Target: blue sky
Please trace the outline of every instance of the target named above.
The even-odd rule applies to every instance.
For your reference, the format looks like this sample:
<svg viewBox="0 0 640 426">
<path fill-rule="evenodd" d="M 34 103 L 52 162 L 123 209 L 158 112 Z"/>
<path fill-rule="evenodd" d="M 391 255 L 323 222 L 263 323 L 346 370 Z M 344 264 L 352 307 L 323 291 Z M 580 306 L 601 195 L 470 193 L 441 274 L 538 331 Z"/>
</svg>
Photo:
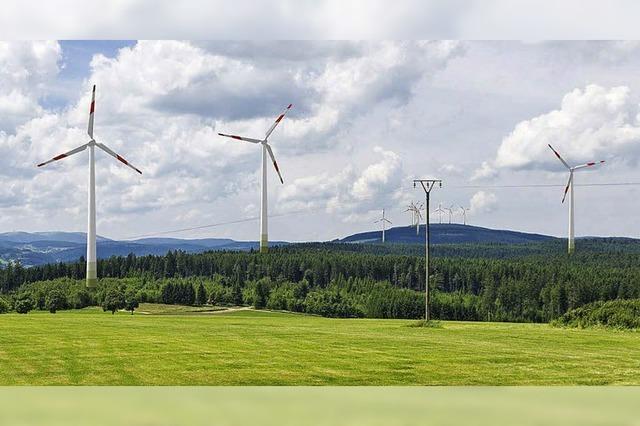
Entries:
<svg viewBox="0 0 640 426">
<path fill-rule="evenodd" d="M 508 190 L 495 187 L 515 183 L 564 185 L 567 176 L 546 145 L 552 143 L 573 163 L 605 159 L 607 166 L 577 175 L 578 183 L 639 181 L 636 170 L 640 154 L 639 91 L 640 44 L 633 42 L 479 42 L 424 41 L 362 42 L 51 41 L 47 42 L 2 42 L 0 52 L 0 230 L 84 230 L 86 217 L 86 157 L 84 153 L 37 170 L 37 163 L 86 142 L 87 113 L 91 84 L 97 84 L 95 136 L 144 171 L 139 177 L 109 157 L 98 154 L 98 233 L 116 239 L 258 216 L 260 152 L 252 145 L 219 138 L 219 130 L 259 138 L 288 103 L 295 105 L 270 139 L 286 183 L 281 186 L 273 170 L 268 171 L 272 239 L 299 241 L 330 239 L 371 228 L 383 207 L 394 224 L 410 223 L 404 206 L 423 196 L 410 185 L 414 177 L 443 178 L 444 186 L 433 195 L 433 210 L 438 203 L 469 206 L 468 221 L 476 225 L 564 235 L 567 224 L 567 206 L 560 203 L 563 188 Z M 639 236 L 632 212 L 639 187 L 576 187 L 576 234 Z M 185 237 L 257 238 L 258 223 L 248 222 L 171 235 Z"/>
</svg>

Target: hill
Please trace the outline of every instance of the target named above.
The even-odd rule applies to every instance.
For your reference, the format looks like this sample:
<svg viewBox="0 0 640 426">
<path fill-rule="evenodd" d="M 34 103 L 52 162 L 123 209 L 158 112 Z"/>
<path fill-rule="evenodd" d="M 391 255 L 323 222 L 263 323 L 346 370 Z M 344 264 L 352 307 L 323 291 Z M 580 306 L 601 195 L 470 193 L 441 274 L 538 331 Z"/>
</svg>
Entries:
<svg viewBox="0 0 640 426">
<path fill-rule="evenodd" d="M 19 261 L 25 266 L 34 266 L 48 263 L 67 262 L 75 261 L 86 254 L 86 234 L 79 232 L 38 232 L 34 233 L 20 232 L 0 233 L 0 265 L 9 261 Z M 189 253 L 197 253 L 212 250 L 227 250 L 246 251 L 258 248 L 259 244 L 254 241 L 237 241 L 225 238 L 191 239 L 165 238 L 146 238 L 134 240 L 117 241 L 103 237 L 97 237 L 97 253 L 99 258 L 108 258 L 112 256 L 126 256 L 131 253 L 139 256 L 146 255 L 164 255 L 170 250 L 179 250 Z M 284 242 L 271 242 L 272 245 L 288 244 Z"/>
<path fill-rule="evenodd" d="M 542 242 L 558 240 L 554 237 L 545 235 L 505 230 L 499 230 L 460 224 L 430 224 L 430 244 L 454 244 L 487 243 L 519 244 L 523 243 Z M 394 227 L 385 231 L 385 241 L 389 243 L 410 244 L 424 244 L 425 238 L 425 228 L 423 224 L 416 235 L 416 228 L 412 226 Z M 369 231 L 352 235 L 334 241 L 348 243 L 381 243 L 382 231 Z"/>
</svg>

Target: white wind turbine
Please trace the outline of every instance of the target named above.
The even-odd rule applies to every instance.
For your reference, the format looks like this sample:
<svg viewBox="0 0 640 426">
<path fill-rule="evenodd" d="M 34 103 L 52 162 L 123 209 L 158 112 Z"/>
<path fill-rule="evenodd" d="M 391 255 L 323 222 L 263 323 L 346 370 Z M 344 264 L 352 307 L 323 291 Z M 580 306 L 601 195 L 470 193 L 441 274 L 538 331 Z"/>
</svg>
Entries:
<svg viewBox="0 0 640 426">
<path fill-rule="evenodd" d="M 410 212 L 411 214 L 411 225 L 409 226 L 414 226 L 416 221 L 416 206 L 414 202 L 411 202 L 407 207 L 407 209 L 405 209 L 405 212 Z"/>
<path fill-rule="evenodd" d="M 95 287 L 97 280 L 96 240 L 96 222 L 95 199 L 95 147 L 97 147 L 142 175 L 142 172 L 112 150 L 102 143 L 96 142 L 93 135 L 95 103 L 95 95 L 96 87 L 94 84 L 92 92 L 92 97 L 90 107 L 88 128 L 89 142 L 76 148 L 37 165 L 39 168 L 55 161 L 63 159 L 89 148 L 89 169 L 88 192 L 88 219 L 87 242 L 86 275 L 86 283 L 87 287 L 91 288 Z"/>
<path fill-rule="evenodd" d="M 459 206 L 463 219 L 463 224 L 465 225 L 467 224 L 466 219 L 466 215 L 469 210 L 470 212 L 470 209 L 468 208 L 462 207 L 464 206 Z"/>
<path fill-rule="evenodd" d="M 439 224 L 442 224 L 442 213 L 446 212 L 445 211 L 442 207 L 440 202 L 438 206 L 438 208 L 434 211 L 438 213 L 439 213 Z"/>
<path fill-rule="evenodd" d="M 271 127 L 267 131 L 263 139 L 257 139 L 226 134 L 218 133 L 221 136 L 257 144 L 261 144 L 262 148 L 262 186 L 261 205 L 260 222 L 261 226 L 260 231 L 260 252 L 265 254 L 268 250 L 268 232 L 267 209 L 268 205 L 267 200 L 267 152 L 271 159 L 275 169 L 282 184 L 284 183 L 271 147 L 268 143 L 268 138 L 285 115 L 292 106 L 290 103 L 286 108 L 277 118 Z"/>
<path fill-rule="evenodd" d="M 569 218 L 568 245 L 568 253 L 571 254 L 575 251 L 574 225 L 574 185 L 573 176 L 575 171 L 581 169 L 605 163 L 603 159 L 597 162 L 591 162 L 577 166 L 571 167 L 549 143 L 549 147 L 568 170 L 569 172 L 569 176 L 567 184 L 564 191 L 562 202 L 564 203 L 567 193 L 570 189 Z"/>
<path fill-rule="evenodd" d="M 454 207 L 453 203 L 449 208 L 445 208 L 449 215 L 449 224 L 453 223 L 452 222 L 452 218 L 454 213 L 453 207 Z"/>
<path fill-rule="evenodd" d="M 392 224 L 392 222 L 385 218 L 385 211 L 383 208 L 382 213 L 382 217 L 374 222 L 375 223 L 381 222 L 382 226 L 382 241 L 384 244 L 385 240 L 385 237 L 386 223 Z"/>
<path fill-rule="evenodd" d="M 421 211 L 424 207 L 424 203 L 418 204 L 416 204 L 418 203 L 414 204 L 415 220 L 416 231 L 416 235 L 419 235 L 419 230 L 420 222 L 422 218 L 422 214 Z"/>
</svg>

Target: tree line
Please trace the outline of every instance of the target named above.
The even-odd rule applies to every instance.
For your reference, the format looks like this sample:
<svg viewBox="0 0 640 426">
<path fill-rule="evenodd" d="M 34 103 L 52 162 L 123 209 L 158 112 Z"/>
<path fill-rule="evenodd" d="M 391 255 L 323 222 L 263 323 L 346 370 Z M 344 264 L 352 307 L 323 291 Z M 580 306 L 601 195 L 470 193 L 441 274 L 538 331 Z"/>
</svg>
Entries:
<svg viewBox="0 0 640 426">
<path fill-rule="evenodd" d="M 274 249 L 266 254 L 250 252 L 213 252 L 190 254 L 178 251 L 161 256 L 127 256 L 98 260 L 98 274 L 107 279 L 116 279 L 139 292 L 138 300 L 172 303 L 250 304 L 259 307 L 314 313 L 329 316 L 361 316 L 383 318 L 418 318 L 424 315 L 424 257 L 406 253 L 403 246 L 397 254 L 388 247 L 341 244 L 338 251 L 335 244 L 305 244 Z M 597 251 L 584 250 L 571 257 L 558 253 L 557 244 L 534 244 L 537 253 L 520 257 L 478 257 L 474 253 L 483 246 L 470 244 L 461 248 L 475 255 L 467 257 L 436 257 L 431 264 L 432 313 L 435 318 L 502 321 L 540 322 L 552 320 L 577 307 L 597 301 L 640 298 L 640 257 L 637 244 L 612 242 Z M 81 281 L 84 276 L 84 259 L 77 262 L 24 268 L 13 263 L 0 270 L 0 290 L 6 294 L 14 294 L 34 283 L 63 278 Z M 508 251 L 508 246 L 490 245 L 488 250 L 494 252 Z M 513 250 L 523 251 L 523 247 L 517 246 Z"/>
</svg>

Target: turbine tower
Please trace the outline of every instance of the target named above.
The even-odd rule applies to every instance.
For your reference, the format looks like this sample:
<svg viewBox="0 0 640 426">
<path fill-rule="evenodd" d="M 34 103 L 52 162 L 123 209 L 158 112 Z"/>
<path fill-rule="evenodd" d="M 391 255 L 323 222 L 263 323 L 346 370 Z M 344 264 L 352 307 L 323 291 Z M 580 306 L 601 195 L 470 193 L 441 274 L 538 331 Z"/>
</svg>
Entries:
<svg viewBox="0 0 640 426">
<path fill-rule="evenodd" d="M 421 210 L 423 208 L 424 204 L 420 204 L 412 202 L 411 202 L 405 211 L 406 212 L 407 211 L 411 212 L 412 216 L 412 221 L 411 226 L 416 226 L 416 235 L 419 235 L 419 228 L 420 220 L 422 219 L 422 215 Z"/>
<path fill-rule="evenodd" d="M 434 211 L 438 213 L 439 213 L 439 224 L 442 224 L 442 213 L 446 212 L 445 211 L 442 207 L 440 202 L 438 206 L 438 208 Z"/>
<path fill-rule="evenodd" d="M 466 215 L 469 210 L 470 212 L 470 209 L 468 208 L 462 207 L 464 206 L 459 206 L 463 219 L 463 224 L 466 225 L 467 225 L 466 219 Z"/>
<path fill-rule="evenodd" d="M 281 114 L 277 118 L 271 127 L 267 131 L 263 139 L 257 139 L 226 134 L 218 133 L 221 136 L 257 144 L 261 144 L 262 150 L 262 179 L 261 184 L 262 188 L 261 197 L 260 230 L 260 252 L 265 254 L 268 250 L 268 229 L 267 210 L 268 206 L 267 197 L 267 153 L 271 159 L 275 169 L 282 184 L 284 183 L 281 174 L 271 147 L 268 142 L 268 139 L 276 127 L 285 116 L 285 115 L 292 106 L 290 103 Z"/>
<path fill-rule="evenodd" d="M 386 223 L 392 224 L 392 222 L 385 218 L 385 211 L 383 208 L 382 213 L 382 217 L 374 222 L 375 223 L 381 222 L 382 226 L 382 241 L 384 244 L 385 240 L 385 235 Z"/>
<path fill-rule="evenodd" d="M 568 170 L 569 172 L 569 176 L 562 200 L 562 203 L 564 203 L 567 193 L 570 189 L 569 218 L 568 243 L 568 253 L 571 254 L 575 251 L 574 224 L 574 171 L 604 163 L 606 162 L 603 160 L 596 162 L 591 162 L 577 166 L 571 167 L 549 143 L 549 147 Z"/>
<path fill-rule="evenodd" d="M 419 235 L 419 230 L 420 222 L 422 218 L 422 214 L 421 211 L 424 206 L 422 202 L 419 206 L 417 203 L 414 205 L 415 209 L 416 219 L 415 223 L 416 229 L 416 235 Z"/>
<path fill-rule="evenodd" d="M 63 159 L 89 148 L 89 167 L 88 190 L 88 219 L 87 242 L 86 273 L 86 285 L 90 288 L 95 288 L 97 281 L 96 238 L 96 222 L 95 199 L 95 147 L 99 148 L 142 175 L 142 172 L 131 164 L 129 162 L 102 143 L 96 142 L 93 135 L 95 104 L 95 95 L 96 87 L 94 84 L 93 88 L 89 114 L 88 133 L 90 140 L 89 142 L 65 153 L 59 155 L 45 162 L 39 164 L 36 166 L 41 167 L 53 162 Z"/>
<path fill-rule="evenodd" d="M 411 216 L 411 225 L 409 226 L 414 226 L 416 221 L 416 206 L 414 202 L 411 202 L 407 207 L 405 210 L 405 212 L 410 212 Z"/>
<path fill-rule="evenodd" d="M 443 209 L 446 210 L 448 212 L 449 216 L 449 224 L 453 223 L 452 222 L 452 218 L 454 213 L 453 209 L 454 205 L 453 204 L 448 208 Z"/>
</svg>

